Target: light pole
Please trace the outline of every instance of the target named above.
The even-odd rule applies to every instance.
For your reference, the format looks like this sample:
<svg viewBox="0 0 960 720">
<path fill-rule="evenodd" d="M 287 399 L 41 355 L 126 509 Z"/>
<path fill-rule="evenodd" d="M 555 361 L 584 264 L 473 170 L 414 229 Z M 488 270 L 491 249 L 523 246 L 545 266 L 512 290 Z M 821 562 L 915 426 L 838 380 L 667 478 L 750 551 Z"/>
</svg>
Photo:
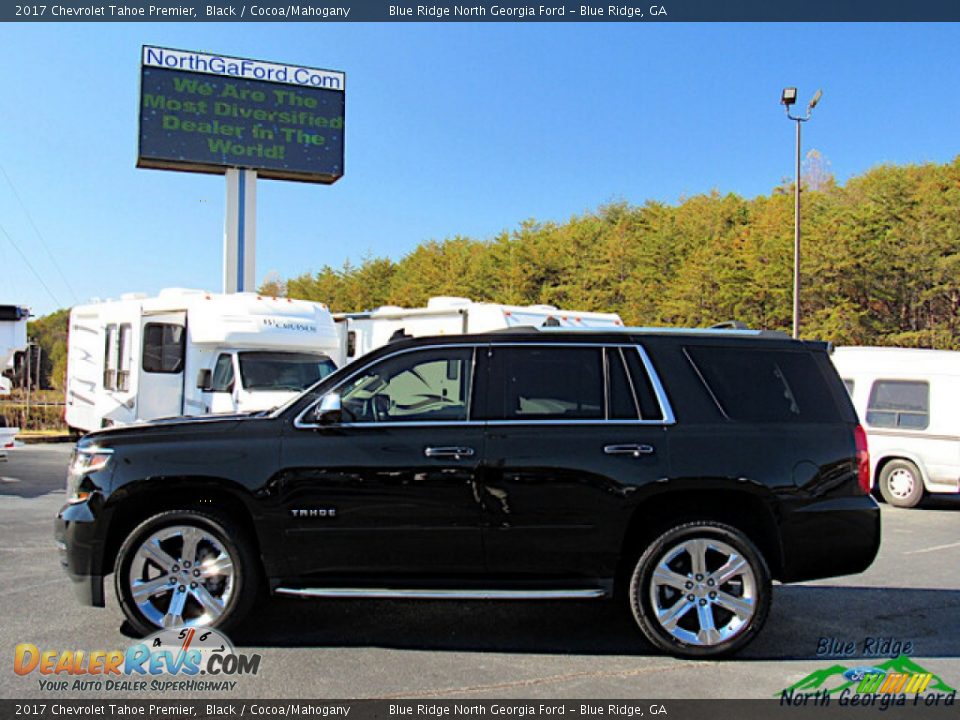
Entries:
<svg viewBox="0 0 960 720">
<path fill-rule="evenodd" d="M 793 338 L 799 338 L 800 312 L 800 264 L 801 250 L 800 245 L 801 231 L 800 227 L 801 181 L 801 123 L 808 121 L 811 117 L 812 110 L 817 104 L 822 96 L 822 91 L 818 89 L 809 103 L 804 116 L 795 116 L 790 114 L 790 108 L 796 103 L 797 95 L 797 89 L 793 87 L 783 88 L 781 99 L 781 104 L 785 106 L 787 117 L 796 122 L 796 168 L 795 172 L 794 265 L 793 304 L 793 327 L 792 334 Z"/>
</svg>

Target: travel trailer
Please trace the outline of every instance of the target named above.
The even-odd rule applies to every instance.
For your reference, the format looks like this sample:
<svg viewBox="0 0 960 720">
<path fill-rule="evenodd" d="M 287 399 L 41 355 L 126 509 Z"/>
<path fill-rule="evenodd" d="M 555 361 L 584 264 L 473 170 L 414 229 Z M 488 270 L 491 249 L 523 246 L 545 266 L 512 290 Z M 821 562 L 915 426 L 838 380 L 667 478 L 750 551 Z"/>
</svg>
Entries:
<svg viewBox="0 0 960 720">
<path fill-rule="evenodd" d="M 11 381 L 2 374 L 12 368 L 15 353 L 26 348 L 27 344 L 27 323 L 29 316 L 29 311 L 25 308 L 15 305 L 0 305 L 0 396 L 10 395 L 11 389 Z M 0 422 L 0 458 L 5 458 L 7 450 L 13 447 L 15 437 L 20 428 L 12 427 L 3 427 Z"/>
<path fill-rule="evenodd" d="M 66 423 L 75 430 L 85 431 L 172 416 L 265 410 L 279 405 L 334 370 L 339 341 L 332 316 L 322 303 L 264 297 L 251 293 L 224 295 L 197 290 L 165 289 L 152 299 L 140 294 L 126 294 L 119 300 L 77 306 L 71 311 L 68 344 Z"/>
<path fill-rule="evenodd" d="M 406 308 L 395 306 L 384 306 L 371 311 L 356 313 L 339 313 L 334 315 L 340 336 L 341 354 L 338 359 L 341 366 L 395 339 L 415 337 L 486 332 L 515 327 L 553 327 L 570 329 L 583 328 L 623 328 L 623 323 L 618 314 L 565 310 L 547 305 L 515 306 L 478 302 L 458 297 L 434 297 L 429 300 L 425 308 Z"/>
<path fill-rule="evenodd" d="M 832 354 L 833 361 L 850 394 L 867 434 L 873 483 L 887 503 L 901 507 L 914 507 L 926 493 L 960 493 L 960 352 L 878 347 L 840 347 Z"/>
</svg>

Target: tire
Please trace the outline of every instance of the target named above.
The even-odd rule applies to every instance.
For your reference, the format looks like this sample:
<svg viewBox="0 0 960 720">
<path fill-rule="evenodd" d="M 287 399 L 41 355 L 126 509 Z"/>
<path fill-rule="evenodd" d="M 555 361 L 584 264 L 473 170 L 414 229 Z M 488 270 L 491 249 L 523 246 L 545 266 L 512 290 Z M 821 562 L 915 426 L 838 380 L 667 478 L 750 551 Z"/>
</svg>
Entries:
<svg viewBox="0 0 960 720">
<path fill-rule="evenodd" d="M 908 460 L 898 459 L 888 462 L 882 469 L 879 479 L 879 486 L 882 497 L 888 503 L 896 507 L 907 508 L 915 507 L 922 499 L 924 495 L 924 487 L 921 473 L 915 464 Z"/>
<path fill-rule="evenodd" d="M 732 654 L 752 641 L 764 624 L 769 613 L 772 595 L 770 573 L 762 554 L 745 534 L 733 527 L 714 521 L 699 521 L 679 525 L 660 534 L 644 551 L 637 562 L 629 586 L 629 601 L 633 616 L 644 636 L 657 648 L 673 655 L 686 658 L 708 658 Z M 726 567 L 731 558 L 739 558 L 745 562 L 737 572 L 724 578 L 716 577 L 717 572 Z M 695 567 L 694 555 L 699 557 Z"/>
<path fill-rule="evenodd" d="M 246 535 L 226 517 L 193 510 L 173 510 L 154 515 L 137 526 L 124 541 L 118 553 L 114 570 L 115 589 L 124 614 L 136 631 L 146 635 L 165 627 L 214 627 L 223 631 L 234 626 L 252 609 L 261 589 L 261 575 L 258 560 Z M 194 544 L 194 550 L 186 550 L 191 557 L 182 557 L 185 543 Z M 134 585 L 142 587 L 142 592 L 135 595 Z"/>
</svg>

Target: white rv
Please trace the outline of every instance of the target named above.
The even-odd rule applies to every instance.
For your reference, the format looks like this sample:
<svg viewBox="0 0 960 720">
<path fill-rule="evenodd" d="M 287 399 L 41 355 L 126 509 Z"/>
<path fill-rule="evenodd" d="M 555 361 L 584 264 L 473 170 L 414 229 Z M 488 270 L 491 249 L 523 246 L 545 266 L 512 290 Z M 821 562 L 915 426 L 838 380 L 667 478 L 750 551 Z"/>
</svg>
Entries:
<svg viewBox="0 0 960 720">
<path fill-rule="evenodd" d="M 71 312 L 68 345 L 66 420 L 69 427 L 83 431 L 171 416 L 263 410 L 275 407 L 335 369 L 334 357 L 338 354 L 338 335 L 331 315 L 325 305 L 305 301 L 269 298 L 250 293 L 223 295 L 196 290 L 166 289 L 153 299 L 132 293 L 118 300 L 77 306 Z"/>
<path fill-rule="evenodd" d="M 0 305 L 0 396 L 9 395 L 11 391 L 11 383 L 9 379 L 3 376 L 3 372 L 12 368 L 15 353 L 26 348 L 27 344 L 27 323 L 29 316 L 29 311 L 25 308 L 15 305 Z M 15 437 L 20 428 L 12 427 L 3 427 L 0 422 L 0 458 L 5 458 L 7 450 L 13 447 Z"/>
<path fill-rule="evenodd" d="M 878 347 L 840 347 L 835 350 L 832 359 L 851 396 L 868 438 L 872 478 L 886 502 L 901 507 L 914 507 L 925 493 L 960 493 L 960 352 Z"/>
<path fill-rule="evenodd" d="M 339 330 L 341 349 L 339 364 L 345 364 L 389 342 L 396 337 L 418 337 L 434 335 L 477 333 L 522 326 L 541 326 L 571 328 L 623 328 L 623 323 L 618 314 L 565 310 L 547 305 L 513 306 L 472 301 L 466 298 L 454 297 L 433 297 L 428 302 L 427 307 L 410 309 L 396 306 L 384 306 L 371 311 L 356 313 L 339 313 L 334 315 Z"/>
</svg>

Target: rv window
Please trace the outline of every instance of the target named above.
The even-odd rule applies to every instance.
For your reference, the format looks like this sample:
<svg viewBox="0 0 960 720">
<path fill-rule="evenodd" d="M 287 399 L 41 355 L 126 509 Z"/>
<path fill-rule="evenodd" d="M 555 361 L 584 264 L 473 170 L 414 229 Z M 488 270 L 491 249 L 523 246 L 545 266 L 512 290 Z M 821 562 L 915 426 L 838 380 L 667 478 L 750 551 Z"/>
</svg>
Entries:
<svg viewBox="0 0 960 720">
<path fill-rule="evenodd" d="M 852 397 L 854 393 L 855 381 L 851 379 L 843 379 L 843 383 L 849 395 Z"/>
<path fill-rule="evenodd" d="M 490 380 L 490 387 L 500 390 L 489 394 L 488 405 L 489 419 L 519 421 L 605 419 L 603 370 L 601 349 L 596 347 L 498 347 L 493 350 Z"/>
<path fill-rule="evenodd" d="M 929 424 L 929 383 L 919 381 L 906 381 L 878 380 L 872 386 L 868 404 L 866 418 L 867 424 L 876 427 L 895 427 L 918 430 L 926 429 Z"/>
<path fill-rule="evenodd" d="M 232 356 L 229 354 L 221 354 L 218 358 L 213 373 L 209 392 L 232 392 L 234 385 L 234 372 Z"/>
<path fill-rule="evenodd" d="M 129 391 L 130 387 L 130 370 L 132 358 L 132 330 L 130 324 L 123 324 L 119 326 L 119 341 L 117 344 L 117 389 L 121 391 Z"/>
<path fill-rule="evenodd" d="M 300 391 L 309 387 L 335 370 L 336 366 L 326 355 L 308 353 L 247 351 L 238 353 L 239 369 L 242 387 L 245 391 Z"/>
<path fill-rule="evenodd" d="M 356 331 L 350 330 L 347 334 L 347 349 L 346 353 L 347 357 L 354 357 L 356 354 Z"/>
<path fill-rule="evenodd" d="M 142 368 L 145 372 L 175 374 L 180 373 L 183 369 L 184 347 L 184 327 L 179 325 L 164 323 L 147 323 L 144 328 Z"/>
<path fill-rule="evenodd" d="M 117 326 L 112 324 L 106 326 L 105 331 L 104 363 L 103 380 L 103 387 L 107 390 L 117 390 L 117 384 L 116 345 Z"/>
</svg>

